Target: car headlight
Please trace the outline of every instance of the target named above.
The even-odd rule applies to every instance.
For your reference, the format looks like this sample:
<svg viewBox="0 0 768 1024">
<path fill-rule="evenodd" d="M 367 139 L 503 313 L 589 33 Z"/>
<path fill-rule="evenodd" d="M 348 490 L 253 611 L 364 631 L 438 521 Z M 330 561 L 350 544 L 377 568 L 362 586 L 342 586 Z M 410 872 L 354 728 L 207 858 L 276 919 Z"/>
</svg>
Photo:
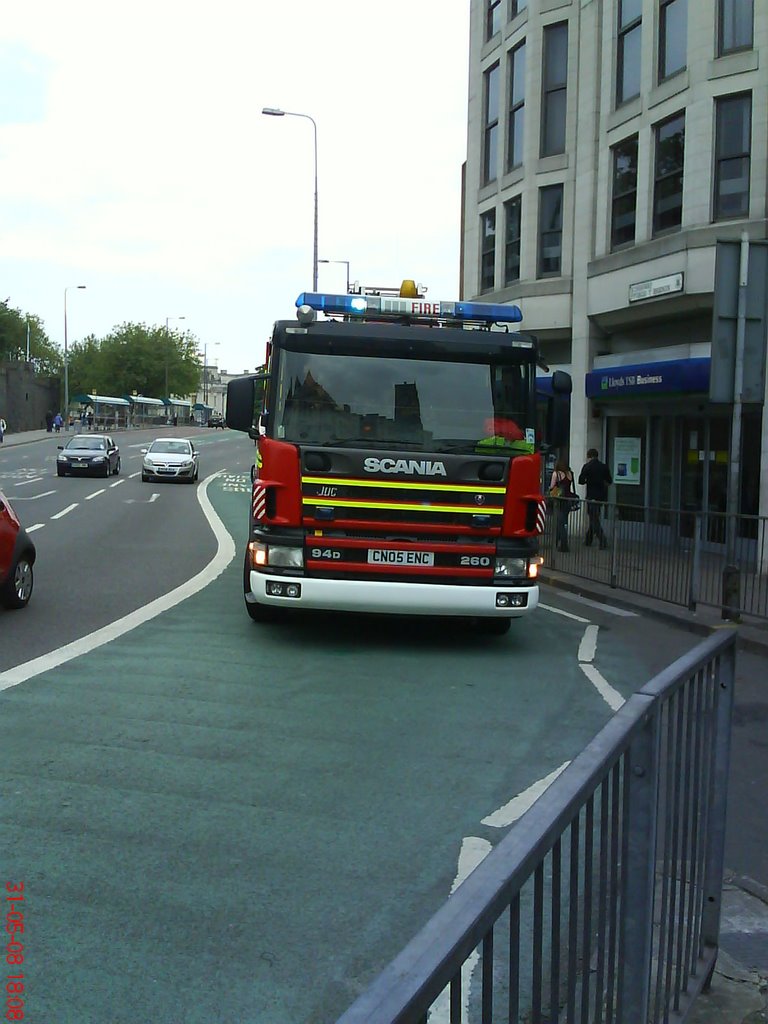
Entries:
<svg viewBox="0 0 768 1024">
<path fill-rule="evenodd" d="M 95 462 L 101 462 L 106 461 L 106 457 L 104 456 L 95 456 L 92 461 Z"/>
<path fill-rule="evenodd" d="M 498 577 L 513 578 L 524 578 L 527 574 L 527 559 L 523 558 L 509 557 L 497 557 L 495 561 L 494 575 Z"/>
<path fill-rule="evenodd" d="M 69 457 L 63 454 L 61 454 L 57 456 L 57 461 L 62 462 L 67 462 Z"/>
<path fill-rule="evenodd" d="M 186 461 L 185 461 L 180 464 L 180 468 L 185 469 L 187 469 L 192 468 L 193 464 L 193 460 L 188 460 Z"/>
</svg>

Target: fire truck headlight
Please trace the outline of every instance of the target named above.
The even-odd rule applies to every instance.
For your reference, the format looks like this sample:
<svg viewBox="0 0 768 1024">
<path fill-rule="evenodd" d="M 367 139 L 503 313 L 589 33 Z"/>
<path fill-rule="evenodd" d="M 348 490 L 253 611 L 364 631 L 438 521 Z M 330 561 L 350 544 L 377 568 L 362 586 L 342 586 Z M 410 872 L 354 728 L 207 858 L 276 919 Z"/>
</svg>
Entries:
<svg viewBox="0 0 768 1024">
<path fill-rule="evenodd" d="M 270 566 L 290 568 L 303 568 L 303 547 L 274 546 L 270 545 L 268 549 L 268 563 Z"/>
<path fill-rule="evenodd" d="M 503 557 L 501 558 L 496 558 L 495 563 L 494 575 L 498 577 L 513 578 L 524 578 L 527 573 L 527 559 L 523 558 L 515 558 Z"/>
<path fill-rule="evenodd" d="M 267 545 L 261 543 L 253 542 L 249 544 L 251 563 L 253 567 L 263 566 L 267 566 Z"/>
</svg>

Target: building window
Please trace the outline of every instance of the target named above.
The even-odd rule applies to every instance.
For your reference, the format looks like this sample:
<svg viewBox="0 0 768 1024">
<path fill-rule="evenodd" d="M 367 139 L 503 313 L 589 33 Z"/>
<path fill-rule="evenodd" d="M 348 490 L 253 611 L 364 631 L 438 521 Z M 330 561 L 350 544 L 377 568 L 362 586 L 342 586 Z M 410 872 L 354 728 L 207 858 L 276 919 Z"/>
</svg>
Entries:
<svg viewBox="0 0 768 1024">
<path fill-rule="evenodd" d="M 659 15 L 659 64 L 658 75 L 660 82 L 685 69 L 687 61 L 687 0 L 660 0 Z"/>
<path fill-rule="evenodd" d="M 505 216 L 505 245 L 504 284 L 508 285 L 520 279 L 521 233 L 521 196 L 517 196 L 504 204 Z"/>
<path fill-rule="evenodd" d="M 500 31 L 501 23 L 501 0 L 486 0 L 486 41 Z"/>
<path fill-rule="evenodd" d="M 497 64 L 484 73 L 484 103 L 485 107 L 484 128 L 483 175 L 483 182 L 487 183 L 496 180 L 497 176 L 498 152 L 499 83 L 499 65 Z"/>
<path fill-rule="evenodd" d="M 528 7 L 528 0 L 509 0 L 510 6 L 510 19 L 516 16 Z"/>
<path fill-rule="evenodd" d="M 556 276 L 561 273 L 562 241 L 562 218 L 563 184 L 542 187 L 539 191 L 540 200 L 539 213 L 539 260 L 538 277 Z"/>
<path fill-rule="evenodd" d="M 484 292 L 493 290 L 495 285 L 495 245 L 496 223 L 496 210 L 491 210 L 481 215 L 481 272 L 480 291 Z"/>
<path fill-rule="evenodd" d="M 544 47 L 541 157 L 544 157 L 565 152 L 566 107 L 567 89 L 568 26 L 566 22 L 546 27 L 544 31 Z"/>
<path fill-rule="evenodd" d="M 682 220 L 684 143 L 685 139 L 685 117 L 681 112 L 655 126 L 655 169 L 653 211 L 653 233 L 657 234 L 681 227 Z"/>
<path fill-rule="evenodd" d="M 521 165 L 523 161 L 525 83 L 525 41 L 512 50 L 509 56 L 509 69 L 510 91 L 508 131 L 507 164 L 507 170 Z"/>
<path fill-rule="evenodd" d="M 718 57 L 732 52 L 752 48 L 753 44 L 753 0 L 718 0 Z"/>
<path fill-rule="evenodd" d="M 751 94 L 744 94 L 716 100 L 715 184 L 713 210 L 714 220 L 747 217 L 749 212 L 751 113 Z"/>
<path fill-rule="evenodd" d="M 638 160 L 638 136 L 636 135 L 614 146 L 612 150 L 613 160 L 611 242 L 611 248 L 615 249 L 635 241 L 636 233 L 637 168 Z"/>
<path fill-rule="evenodd" d="M 618 106 L 639 95 L 640 91 L 641 23 L 642 0 L 619 0 L 617 58 L 616 104 Z"/>
</svg>

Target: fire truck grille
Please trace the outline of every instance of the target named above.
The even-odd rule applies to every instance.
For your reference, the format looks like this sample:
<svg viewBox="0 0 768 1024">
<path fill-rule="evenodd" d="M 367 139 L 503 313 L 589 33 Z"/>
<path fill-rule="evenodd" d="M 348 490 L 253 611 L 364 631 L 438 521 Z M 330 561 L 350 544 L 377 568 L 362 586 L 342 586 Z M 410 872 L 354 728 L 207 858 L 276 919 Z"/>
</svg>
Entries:
<svg viewBox="0 0 768 1024">
<path fill-rule="evenodd" d="M 302 494 L 303 512 L 306 519 L 326 521 L 371 522 L 450 526 L 477 525 L 478 517 L 482 517 L 490 528 L 500 528 L 504 509 L 505 489 L 502 485 L 436 483 L 432 481 L 413 482 L 409 481 L 304 476 L 302 480 Z"/>
</svg>

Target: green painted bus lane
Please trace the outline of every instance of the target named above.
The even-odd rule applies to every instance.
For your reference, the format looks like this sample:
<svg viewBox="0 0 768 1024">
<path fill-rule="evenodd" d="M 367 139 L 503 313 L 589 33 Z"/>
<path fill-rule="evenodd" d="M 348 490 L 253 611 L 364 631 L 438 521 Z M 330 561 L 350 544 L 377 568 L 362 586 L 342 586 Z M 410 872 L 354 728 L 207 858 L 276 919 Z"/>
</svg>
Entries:
<svg viewBox="0 0 768 1024">
<path fill-rule="evenodd" d="M 578 621 L 541 611 L 492 642 L 458 623 L 320 615 L 259 627 L 244 614 L 242 593 L 242 556 L 250 488 L 247 477 L 234 472 L 211 483 L 208 495 L 239 550 L 224 572 L 200 592 L 120 638 L 82 657 L 0 693 L 2 732 L 0 847 L 6 878 L 25 881 L 28 1011 L 31 1019 L 128 1023 L 331 1021 L 444 900 L 454 879 L 462 837 L 479 836 L 495 844 L 504 833 L 481 820 L 577 753 L 612 713 L 579 669 L 575 654 L 585 627 Z"/>
</svg>

